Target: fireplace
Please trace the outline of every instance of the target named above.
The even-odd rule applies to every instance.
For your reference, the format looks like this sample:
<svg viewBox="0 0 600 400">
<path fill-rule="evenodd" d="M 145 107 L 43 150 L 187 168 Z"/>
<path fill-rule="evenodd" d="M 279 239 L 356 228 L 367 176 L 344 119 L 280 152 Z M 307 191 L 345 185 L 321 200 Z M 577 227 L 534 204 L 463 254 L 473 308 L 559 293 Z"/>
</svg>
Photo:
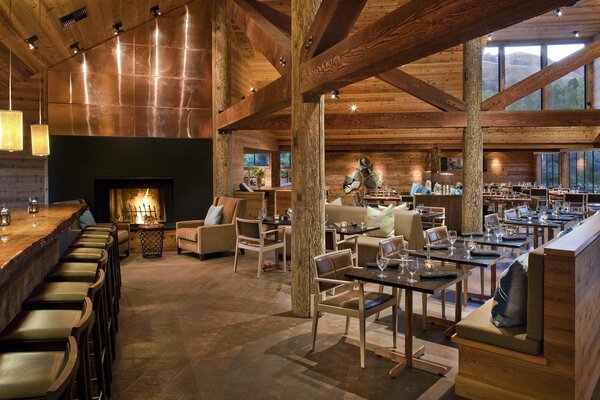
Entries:
<svg viewBox="0 0 600 400">
<path fill-rule="evenodd" d="M 95 202 L 96 208 L 95 212 L 101 221 L 111 221 L 126 222 L 136 225 L 151 222 L 169 223 L 172 212 L 173 200 L 173 179 L 167 178 L 99 178 L 94 181 Z"/>
</svg>

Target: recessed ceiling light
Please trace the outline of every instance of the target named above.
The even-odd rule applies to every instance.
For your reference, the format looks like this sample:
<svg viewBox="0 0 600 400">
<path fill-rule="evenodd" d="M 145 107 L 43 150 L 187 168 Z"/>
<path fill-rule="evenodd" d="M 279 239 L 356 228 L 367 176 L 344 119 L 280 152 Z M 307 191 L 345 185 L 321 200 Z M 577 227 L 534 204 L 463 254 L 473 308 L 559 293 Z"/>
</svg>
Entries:
<svg viewBox="0 0 600 400">
<path fill-rule="evenodd" d="M 356 104 L 352 104 L 350 108 L 351 112 L 357 112 L 358 110 L 358 106 Z"/>
</svg>

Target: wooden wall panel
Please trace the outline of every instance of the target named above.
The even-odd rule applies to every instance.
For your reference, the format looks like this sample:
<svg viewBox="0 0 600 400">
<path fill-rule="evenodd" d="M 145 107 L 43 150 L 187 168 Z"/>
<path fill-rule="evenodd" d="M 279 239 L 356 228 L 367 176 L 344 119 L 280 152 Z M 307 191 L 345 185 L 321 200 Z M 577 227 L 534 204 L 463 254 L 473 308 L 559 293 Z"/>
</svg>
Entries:
<svg viewBox="0 0 600 400">
<path fill-rule="evenodd" d="M 382 173 L 383 184 L 403 192 L 408 192 L 414 182 L 422 182 L 423 171 L 428 167 L 429 151 L 393 151 L 387 152 L 355 151 L 353 152 L 326 152 L 325 161 L 325 167 L 326 183 L 329 188 L 330 201 L 340 196 L 344 204 L 352 204 L 352 196 L 356 191 L 346 195 L 343 190 L 344 177 L 356 171 L 356 164 L 358 159 L 364 155 L 372 161 L 374 170 Z M 484 156 L 488 161 L 488 171 L 484 173 L 484 182 L 502 182 L 535 181 L 535 171 L 534 156 L 532 152 L 496 152 L 485 152 Z M 445 152 L 440 156 L 444 157 L 460 155 L 460 153 L 452 152 Z M 462 173 L 458 172 L 454 174 L 457 181 L 462 181 Z"/>
</svg>

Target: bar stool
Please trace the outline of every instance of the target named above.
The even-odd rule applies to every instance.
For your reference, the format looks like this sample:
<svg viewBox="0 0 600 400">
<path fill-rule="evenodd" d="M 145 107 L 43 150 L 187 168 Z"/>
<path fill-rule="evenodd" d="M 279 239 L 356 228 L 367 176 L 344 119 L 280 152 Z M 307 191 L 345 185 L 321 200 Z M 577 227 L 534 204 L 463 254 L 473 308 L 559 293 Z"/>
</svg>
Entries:
<svg viewBox="0 0 600 400">
<path fill-rule="evenodd" d="M 81 262 L 98 263 L 102 260 L 106 260 L 103 264 L 105 265 L 104 269 L 106 276 L 106 291 L 107 309 L 108 321 L 109 343 L 110 353 L 113 361 L 116 357 L 116 333 L 117 317 L 116 298 L 114 291 L 112 276 L 113 272 L 111 269 L 112 264 L 108 260 L 108 253 L 105 249 L 89 248 L 69 248 L 59 259 L 60 262 Z"/>
<path fill-rule="evenodd" d="M 38 343 L 26 342 L 16 344 L 0 344 L 0 399 L 57 399 L 61 398 L 72 399 L 72 386 L 78 366 L 77 345 L 75 338 L 70 337 L 65 341 L 37 342 Z"/>
<path fill-rule="evenodd" d="M 113 253 L 115 262 L 115 276 L 117 284 L 117 295 L 119 299 L 121 295 L 121 289 L 122 283 L 121 278 L 120 263 L 119 250 L 118 229 L 116 224 L 108 223 L 106 224 L 98 224 L 89 226 L 84 229 L 83 234 L 104 233 L 109 233 L 113 237 L 114 241 L 113 245 L 114 249 Z"/>
<path fill-rule="evenodd" d="M 18 345 L 22 342 L 59 340 L 67 340 L 70 336 L 76 339 L 79 363 L 76 380 L 78 399 L 92 400 L 91 391 L 90 358 L 88 346 L 89 331 L 92 321 L 93 304 L 91 298 L 87 297 L 80 303 L 65 304 L 61 308 L 52 305 L 50 309 L 23 310 L 0 334 L 0 343 Z"/>
<path fill-rule="evenodd" d="M 115 344 L 110 332 L 109 321 L 109 314 L 107 304 L 105 270 L 107 259 L 105 251 L 104 258 L 97 264 L 98 272 L 97 278 L 93 286 L 83 277 L 78 281 L 73 281 L 74 277 L 70 276 L 70 281 L 53 281 L 38 285 L 22 306 L 27 309 L 45 308 L 71 302 L 82 301 L 86 296 L 92 299 L 95 318 L 92 333 L 96 374 L 98 381 L 98 390 L 110 397 L 110 384 L 112 377 L 111 360 L 112 348 Z M 51 272 L 54 279 L 59 279 L 55 272 Z M 84 275 L 88 277 L 88 271 Z"/>
</svg>

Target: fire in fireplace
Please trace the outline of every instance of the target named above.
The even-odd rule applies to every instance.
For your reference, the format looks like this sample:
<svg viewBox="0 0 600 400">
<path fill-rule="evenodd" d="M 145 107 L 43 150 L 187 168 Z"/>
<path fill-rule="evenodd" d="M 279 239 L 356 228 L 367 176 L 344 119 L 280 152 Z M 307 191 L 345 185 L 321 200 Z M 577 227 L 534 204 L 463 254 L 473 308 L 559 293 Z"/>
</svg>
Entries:
<svg viewBox="0 0 600 400">
<path fill-rule="evenodd" d="M 110 213 L 114 220 L 139 224 L 154 222 L 163 222 L 166 220 L 165 215 L 165 210 L 164 191 L 160 188 L 114 188 L 109 190 L 109 201 Z"/>
</svg>

